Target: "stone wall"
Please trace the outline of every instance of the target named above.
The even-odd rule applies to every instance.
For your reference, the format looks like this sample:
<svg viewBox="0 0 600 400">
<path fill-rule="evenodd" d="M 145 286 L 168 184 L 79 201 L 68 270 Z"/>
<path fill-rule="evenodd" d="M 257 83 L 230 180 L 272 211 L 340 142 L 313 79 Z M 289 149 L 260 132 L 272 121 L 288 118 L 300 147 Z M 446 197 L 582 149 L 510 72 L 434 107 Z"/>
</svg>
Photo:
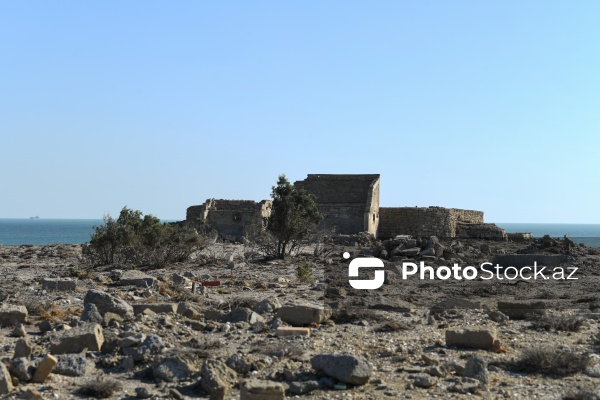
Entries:
<svg viewBox="0 0 600 400">
<path fill-rule="evenodd" d="M 186 221 L 191 222 L 196 222 L 200 219 L 211 228 L 216 230 L 221 238 L 232 241 L 240 241 L 249 226 L 259 222 L 264 218 L 268 218 L 271 211 L 272 202 L 269 200 L 264 200 L 259 202 L 248 200 L 224 200 L 208 199 L 204 204 L 188 207 L 186 215 Z"/>
<path fill-rule="evenodd" d="M 309 174 L 305 180 L 293 183 L 297 188 L 305 190 L 309 193 L 315 195 L 319 209 L 324 217 L 321 227 L 335 227 L 337 234 L 355 234 L 361 232 L 369 232 L 375 236 L 379 222 L 379 174 L 365 175 L 343 175 L 321 174 Z"/>
<path fill-rule="evenodd" d="M 392 238 L 398 235 L 404 234 L 414 236 L 423 236 L 456 237 L 459 222 L 476 224 L 483 223 L 483 212 L 479 211 L 436 207 L 403 207 L 391 208 L 383 207 L 378 210 L 380 215 L 379 226 L 377 236 L 383 239 Z"/>
</svg>

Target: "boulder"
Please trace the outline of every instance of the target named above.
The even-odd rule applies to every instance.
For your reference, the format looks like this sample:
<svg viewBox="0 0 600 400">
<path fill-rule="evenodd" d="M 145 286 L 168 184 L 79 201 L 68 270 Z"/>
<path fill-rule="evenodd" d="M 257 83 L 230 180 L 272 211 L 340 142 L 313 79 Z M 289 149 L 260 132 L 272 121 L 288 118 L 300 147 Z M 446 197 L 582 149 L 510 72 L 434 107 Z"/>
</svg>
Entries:
<svg viewBox="0 0 600 400">
<path fill-rule="evenodd" d="M 157 355 L 154 359 L 152 369 L 153 375 L 156 381 L 176 382 L 184 380 L 190 377 L 194 372 L 193 365 L 185 358 L 179 355 L 173 354 L 171 355 Z"/>
<path fill-rule="evenodd" d="M 93 365 L 88 361 L 84 355 L 78 354 L 62 354 L 57 356 L 58 362 L 54 368 L 52 373 L 68 376 L 78 377 L 85 376 L 89 370 Z"/>
<path fill-rule="evenodd" d="M 94 303 L 88 303 L 84 305 L 82 313 L 80 317 L 80 322 L 96 323 L 101 324 L 105 321 Z"/>
<path fill-rule="evenodd" d="M 106 312 L 110 312 L 119 315 L 124 318 L 133 318 L 133 309 L 131 305 L 125 301 L 115 296 L 108 293 L 93 289 L 90 289 L 86 294 L 84 300 L 84 305 L 90 303 L 95 304 L 102 317 Z"/>
<path fill-rule="evenodd" d="M 356 356 L 348 354 L 342 354 L 338 355 L 317 355 L 311 358 L 311 365 L 315 370 L 319 370 L 328 376 L 344 383 L 356 385 L 362 385 L 368 382 L 373 373 L 372 368 L 365 360 Z"/>
<path fill-rule="evenodd" d="M 3 304 L 0 308 L 0 326 L 12 326 L 18 324 L 25 323 L 27 319 L 28 313 L 26 307 L 21 305 Z"/>
<path fill-rule="evenodd" d="M 4 395 L 10 393 L 14 388 L 12 383 L 12 379 L 10 374 L 4 363 L 0 362 L 0 395 Z"/>
<path fill-rule="evenodd" d="M 205 361 L 202 367 L 200 384 L 203 390 L 210 395 L 210 399 L 222 399 L 226 398 L 237 379 L 237 375 L 235 371 L 231 370 L 224 362 L 214 359 L 210 359 Z"/>
</svg>

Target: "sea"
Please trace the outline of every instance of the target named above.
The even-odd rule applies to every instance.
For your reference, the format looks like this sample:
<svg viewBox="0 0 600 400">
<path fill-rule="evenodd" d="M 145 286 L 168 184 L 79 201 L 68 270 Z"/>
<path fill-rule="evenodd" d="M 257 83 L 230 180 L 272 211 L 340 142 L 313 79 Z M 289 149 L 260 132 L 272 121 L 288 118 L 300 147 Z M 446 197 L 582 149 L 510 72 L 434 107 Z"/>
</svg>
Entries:
<svg viewBox="0 0 600 400">
<path fill-rule="evenodd" d="M 99 226 L 103 224 L 103 220 L 99 219 L 14 219 L 0 218 L 0 245 L 22 245 L 26 244 L 41 245 L 62 243 L 71 244 L 80 244 L 89 242 L 94 226 Z M 566 233 L 574 242 L 583 243 L 591 247 L 600 248 L 600 224 L 565 224 L 543 223 L 496 223 L 499 227 L 503 228 L 508 232 L 529 232 L 535 237 L 541 237 L 547 234 L 553 237 L 562 238 Z"/>
</svg>

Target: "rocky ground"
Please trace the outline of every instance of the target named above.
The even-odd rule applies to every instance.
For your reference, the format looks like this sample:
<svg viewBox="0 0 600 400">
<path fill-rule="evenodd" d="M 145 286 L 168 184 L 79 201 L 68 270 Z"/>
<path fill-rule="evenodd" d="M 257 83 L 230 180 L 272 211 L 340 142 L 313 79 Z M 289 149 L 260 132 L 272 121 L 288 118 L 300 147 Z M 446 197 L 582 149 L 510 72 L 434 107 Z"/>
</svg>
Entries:
<svg viewBox="0 0 600 400">
<path fill-rule="evenodd" d="M 57 398 L 94 396 L 107 398 L 320 399 L 447 398 L 600 399 L 599 275 L 599 251 L 548 238 L 521 242 L 492 242 L 468 239 L 448 240 L 405 238 L 381 243 L 364 240 L 343 242 L 318 257 L 308 253 L 288 261 L 255 261 L 242 245 L 213 244 L 189 261 L 160 269 L 134 270 L 115 265 L 90 269 L 77 245 L 25 246 L 0 246 L 0 326 L 0 392 L 4 398 Z M 476 266 L 506 254 L 545 255 L 562 267 L 577 267 L 577 281 L 496 280 L 430 281 L 402 278 L 401 263 L 422 261 L 435 269 L 455 263 Z M 387 280 L 379 291 L 355 291 L 348 286 L 348 261 L 341 256 L 344 251 L 353 256 L 378 256 L 384 260 Z"/>
</svg>

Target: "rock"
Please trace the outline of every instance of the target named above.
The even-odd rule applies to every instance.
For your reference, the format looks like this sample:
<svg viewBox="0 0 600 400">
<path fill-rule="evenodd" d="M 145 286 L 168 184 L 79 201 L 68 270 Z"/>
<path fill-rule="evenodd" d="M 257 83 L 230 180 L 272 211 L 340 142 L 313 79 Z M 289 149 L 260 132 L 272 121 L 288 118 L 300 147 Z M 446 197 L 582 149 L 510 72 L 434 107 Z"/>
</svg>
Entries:
<svg viewBox="0 0 600 400">
<path fill-rule="evenodd" d="M 226 361 L 227 366 L 238 373 L 243 375 L 255 370 L 259 369 L 259 366 L 264 359 L 260 359 L 254 355 L 250 354 L 245 355 L 240 353 L 236 353 L 229 357 Z M 266 358 L 270 360 L 269 356 Z"/>
<path fill-rule="evenodd" d="M 463 377 L 447 390 L 451 392 L 462 394 L 475 394 L 479 392 L 481 383 L 479 380 L 473 378 Z"/>
<path fill-rule="evenodd" d="M 28 359 L 30 359 L 33 351 L 33 347 L 32 345 L 27 338 L 22 338 L 16 341 L 14 354 L 12 358 L 20 358 L 24 357 Z"/>
<path fill-rule="evenodd" d="M 463 374 L 464 377 L 473 378 L 478 380 L 487 385 L 488 381 L 487 362 L 479 356 L 472 356 L 467 360 Z"/>
<path fill-rule="evenodd" d="M 162 351 L 165 346 L 163 341 L 159 335 L 149 334 L 145 339 L 137 348 L 131 348 L 123 349 L 123 353 L 128 356 L 132 356 L 133 360 L 136 362 L 147 362 L 151 360 L 154 356 Z"/>
<path fill-rule="evenodd" d="M 496 332 L 494 328 L 482 328 L 471 327 L 463 329 L 455 329 L 447 330 L 445 334 L 446 341 L 446 345 L 452 347 L 473 348 L 477 349 L 490 350 L 493 348 L 493 344 L 496 339 Z"/>
<path fill-rule="evenodd" d="M 102 316 L 99 312 L 95 304 L 91 303 L 86 303 L 84 306 L 82 313 L 80 317 L 80 322 L 85 322 L 92 323 L 103 324 L 104 320 Z"/>
<path fill-rule="evenodd" d="M 7 326 L 12 326 L 18 324 L 22 324 L 26 322 L 28 314 L 26 306 L 15 305 L 9 304 L 3 304 L 0 308 L 0 326 L 6 327 Z"/>
<path fill-rule="evenodd" d="M 276 331 L 276 335 L 280 337 L 291 336 L 305 336 L 309 337 L 311 333 L 311 329 L 309 328 L 291 327 L 279 327 Z"/>
<path fill-rule="evenodd" d="M 0 395 L 4 395 L 10 393 L 14 388 L 12 383 L 12 379 L 4 363 L 0 362 Z"/>
<path fill-rule="evenodd" d="M 331 315 L 331 310 L 324 307 L 323 305 L 306 303 L 299 303 L 293 304 L 289 303 L 284 305 L 277 310 L 277 314 L 283 321 L 295 326 L 301 326 L 313 323 L 319 324 L 325 322 Z"/>
<path fill-rule="evenodd" d="M 14 329 L 12 332 L 12 336 L 15 337 L 23 338 L 24 337 L 27 335 L 27 332 L 24 325 L 22 324 L 18 324 Z"/>
<path fill-rule="evenodd" d="M 400 250 L 397 251 L 397 254 L 402 256 L 414 258 L 414 257 L 418 256 L 421 250 L 419 247 L 415 247 L 413 248 L 412 248 Z"/>
<path fill-rule="evenodd" d="M 437 379 L 434 377 L 430 375 L 422 373 L 418 374 L 410 375 L 409 378 L 413 380 L 413 382 L 414 386 L 422 388 L 429 388 L 435 386 L 437 383 Z"/>
<path fill-rule="evenodd" d="M 57 358 L 50 354 L 48 354 L 41 362 L 37 367 L 33 376 L 32 382 L 37 383 L 44 383 L 50 374 L 57 363 L 58 362 Z"/>
<path fill-rule="evenodd" d="M 49 291 L 76 291 L 77 282 L 70 278 L 42 278 L 42 289 Z"/>
<path fill-rule="evenodd" d="M 127 348 L 133 347 L 137 347 L 146 339 L 146 335 L 142 333 L 132 333 L 122 338 L 117 340 L 117 346 L 122 349 Z"/>
<path fill-rule="evenodd" d="M 257 303 L 253 308 L 254 311 L 260 314 L 269 314 L 274 312 L 278 309 L 281 308 L 281 305 L 277 298 L 267 298 Z"/>
<path fill-rule="evenodd" d="M 152 370 L 155 380 L 159 381 L 176 382 L 184 380 L 191 376 L 194 372 L 194 368 L 188 360 L 179 355 L 158 355 L 154 358 Z"/>
<path fill-rule="evenodd" d="M 284 386 L 277 382 L 267 381 L 255 379 L 245 379 L 240 384 L 240 400 L 286 400 Z"/>
<path fill-rule="evenodd" d="M 32 378 L 35 372 L 36 368 L 32 364 L 29 359 L 23 357 L 12 359 L 9 368 L 10 374 L 18 378 L 20 382 L 29 382 Z"/>
<path fill-rule="evenodd" d="M 95 304 L 101 315 L 103 315 L 108 312 L 114 313 L 124 318 L 133 318 L 133 309 L 131 305 L 117 297 L 105 292 L 93 289 L 90 289 L 86 294 L 84 301 L 84 305 L 90 303 Z"/>
<path fill-rule="evenodd" d="M 545 315 L 545 303 L 542 301 L 498 301 L 498 310 L 512 319 L 525 319 L 529 314 L 541 315 Z"/>
<path fill-rule="evenodd" d="M 191 280 L 179 274 L 175 273 L 174 273 L 169 276 L 169 279 L 174 285 L 182 287 L 188 286 L 191 284 Z"/>
<path fill-rule="evenodd" d="M 178 303 L 146 303 L 144 304 L 135 304 L 132 306 L 134 311 L 134 315 L 141 314 L 144 310 L 148 309 L 158 314 L 163 313 L 167 314 L 172 313 L 177 313 Z"/>
<path fill-rule="evenodd" d="M 103 317 L 103 326 L 110 326 L 112 327 L 119 326 L 119 324 L 124 322 L 124 320 L 120 315 L 110 312 L 106 312 Z"/>
<path fill-rule="evenodd" d="M 50 340 L 50 351 L 54 354 L 79 353 L 86 349 L 90 351 L 100 351 L 104 340 L 102 328 L 99 324 L 93 323 L 84 323 L 72 329 L 63 331 L 54 335 Z"/>
<path fill-rule="evenodd" d="M 151 397 L 152 397 L 152 395 L 150 391 L 147 388 L 143 387 L 136 387 L 135 390 L 137 399 L 138 398 L 143 399 L 147 399 Z"/>
<path fill-rule="evenodd" d="M 340 355 L 317 355 L 311 358 L 311 366 L 316 370 L 321 370 L 326 375 L 345 383 L 356 385 L 361 385 L 367 383 L 373 372 L 371 367 L 364 359 L 348 354 L 342 354 Z"/>
<path fill-rule="evenodd" d="M 374 309 L 406 313 L 410 313 L 415 310 L 415 306 L 412 304 L 396 297 L 396 296 L 389 297 L 383 296 L 377 296 L 372 299 L 368 299 L 368 306 L 370 309 Z"/>
<path fill-rule="evenodd" d="M 237 374 L 232 370 L 222 361 L 214 359 L 210 359 L 205 361 L 202 367 L 200 384 L 204 391 L 209 394 L 211 399 L 216 398 L 226 398 L 237 379 Z"/>
<path fill-rule="evenodd" d="M 434 315 L 451 309 L 466 309 L 481 310 L 481 303 L 461 298 L 456 298 L 452 297 L 439 302 L 430 308 L 430 313 Z"/>
<path fill-rule="evenodd" d="M 311 380 L 307 381 L 301 381 L 303 382 L 296 381 L 291 383 L 289 390 L 291 394 L 306 394 L 318 389 L 319 387 L 319 382 L 315 380 Z"/>
<path fill-rule="evenodd" d="M 144 288 L 152 288 L 156 282 L 156 278 L 153 277 L 143 272 L 136 270 L 128 270 L 124 271 L 119 280 L 120 285 L 132 285 Z"/>
<path fill-rule="evenodd" d="M 509 317 L 500 311 L 496 310 L 488 310 L 487 313 L 489 317 L 492 321 L 500 323 L 507 322 L 509 319 Z"/>
<path fill-rule="evenodd" d="M 262 317 L 250 309 L 243 307 L 232 310 L 230 314 L 226 317 L 228 321 L 232 323 L 239 322 L 247 322 L 251 324 L 264 321 L 263 317 Z"/>
<path fill-rule="evenodd" d="M 186 302 L 182 302 L 177 305 L 176 313 L 184 316 L 188 318 L 196 320 L 202 318 L 202 312 L 199 306 L 193 303 Z"/>
<path fill-rule="evenodd" d="M 49 332 L 53 330 L 54 329 L 51 322 L 47 320 L 43 320 L 39 325 L 40 332 L 43 333 Z"/>
<path fill-rule="evenodd" d="M 54 368 L 53 373 L 67 376 L 71 376 L 78 377 L 85 376 L 89 370 L 93 365 L 88 361 L 84 355 L 78 354 L 62 354 L 57 356 L 58 362 Z"/>
</svg>

